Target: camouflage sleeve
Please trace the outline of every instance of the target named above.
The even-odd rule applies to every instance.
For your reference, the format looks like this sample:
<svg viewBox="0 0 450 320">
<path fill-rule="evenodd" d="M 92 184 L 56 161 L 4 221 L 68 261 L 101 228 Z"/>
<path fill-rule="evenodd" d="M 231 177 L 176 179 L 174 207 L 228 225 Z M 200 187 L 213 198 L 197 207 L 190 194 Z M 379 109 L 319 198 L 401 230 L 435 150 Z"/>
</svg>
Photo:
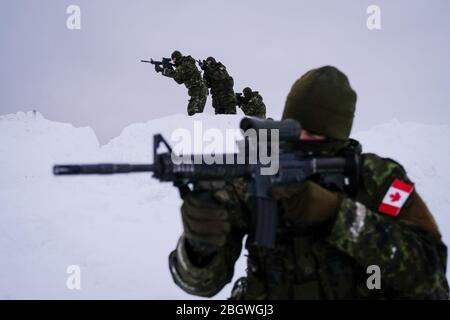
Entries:
<svg viewBox="0 0 450 320">
<path fill-rule="evenodd" d="M 396 290 L 406 297 L 424 299 L 431 298 L 436 299 L 448 299 L 448 287 L 445 277 L 446 249 L 442 243 L 438 242 L 423 230 L 395 221 L 390 217 L 381 215 L 368 209 L 362 204 L 346 199 L 342 204 L 329 240 L 335 246 L 352 257 L 365 269 L 371 265 L 376 265 L 380 268 L 382 282 Z"/>
<path fill-rule="evenodd" d="M 228 283 L 233 279 L 235 261 L 239 258 L 242 247 L 242 240 L 246 233 L 247 223 L 243 217 L 243 210 L 245 209 L 236 191 L 236 187 L 230 185 L 225 188 L 227 192 L 219 191 L 224 198 L 232 227 L 227 239 L 225 246 L 221 248 L 216 252 L 206 257 L 201 257 L 192 248 L 182 234 L 175 250 L 170 254 L 169 261 L 169 266 L 174 282 L 182 289 L 190 294 L 205 297 L 211 297 L 215 295 Z"/>
<path fill-rule="evenodd" d="M 328 240 L 336 247 L 350 256 L 365 269 L 371 265 L 377 265 L 381 271 L 381 280 L 384 285 L 392 288 L 405 297 L 419 299 L 448 299 L 448 284 L 445 276 L 446 268 L 447 250 L 445 245 L 441 242 L 439 232 L 429 211 L 415 191 L 396 217 L 385 215 L 376 211 L 372 205 L 367 205 L 347 198 L 343 200 L 338 212 L 337 217 Z M 383 180 L 390 181 L 393 175 L 387 175 Z M 372 172 L 372 180 L 377 176 L 377 172 Z M 407 179 L 403 170 L 397 171 Z"/>
<path fill-rule="evenodd" d="M 238 233 L 233 233 L 229 238 L 226 245 L 210 257 L 206 258 L 207 263 L 198 263 L 199 257 L 192 256 L 195 255 L 189 247 L 188 241 L 182 235 L 176 248 L 171 254 L 169 258 L 170 269 L 174 282 L 187 293 L 204 297 L 211 297 L 217 294 L 225 285 L 231 281 L 234 273 L 234 265 L 240 254 L 243 236 Z"/>
<path fill-rule="evenodd" d="M 177 67 L 174 69 L 166 69 L 168 68 L 163 69 L 162 74 L 167 77 L 172 78 L 179 84 L 183 84 L 185 81 L 187 77 L 186 72 L 187 74 L 187 69 L 186 71 L 182 64 L 181 66 Z"/>
</svg>

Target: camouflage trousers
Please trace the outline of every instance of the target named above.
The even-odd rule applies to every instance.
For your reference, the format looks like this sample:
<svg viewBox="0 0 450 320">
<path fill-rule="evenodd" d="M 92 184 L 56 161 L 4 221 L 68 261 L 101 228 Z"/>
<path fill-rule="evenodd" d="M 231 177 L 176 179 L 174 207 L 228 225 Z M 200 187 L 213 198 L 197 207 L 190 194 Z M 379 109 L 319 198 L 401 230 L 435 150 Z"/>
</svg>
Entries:
<svg viewBox="0 0 450 320">
<path fill-rule="evenodd" d="M 222 94 L 212 93 L 212 105 L 215 110 L 215 114 L 236 114 L 236 99 L 233 92 L 231 92 L 226 94 Z"/>
<path fill-rule="evenodd" d="M 206 86 L 202 85 L 203 86 L 193 87 L 189 88 L 189 93 L 190 97 L 187 108 L 188 115 L 191 116 L 197 113 L 203 113 L 206 102 L 208 93 Z"/>
</svg>

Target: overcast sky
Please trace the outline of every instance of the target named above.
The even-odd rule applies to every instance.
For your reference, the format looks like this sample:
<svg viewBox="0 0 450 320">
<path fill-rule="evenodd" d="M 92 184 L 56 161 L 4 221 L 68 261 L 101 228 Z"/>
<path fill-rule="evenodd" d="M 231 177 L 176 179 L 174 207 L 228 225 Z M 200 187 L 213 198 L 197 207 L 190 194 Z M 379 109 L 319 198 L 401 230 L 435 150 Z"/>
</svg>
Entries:
<svg viewBox="0 0 450 320">
<path fill-rule="evenodd" d="M 174 0 L 170 1 L 118 0 L 0 0 L 0 114 L 37 109 L 48 119 L 93 127 L 102 143 L 115 136 L 128 124 L 185 112 L 188 98 L 186 89 L 172 80 L 155 73 L 151 65 L 139 63 L 139 59 L 159 59 L 177 49 L 198 59 L 212 55 L 224 63 L 235 80 L 235 91 L 248 86 L 260 91 L 266 103 L 269 117 L 280 117 L 288 91 L 295 80 L 309 69 L 329 64 L 337 67 L 347 74 L 358 95 L 355 131 L 394 119 L 435 124 L 450 124 L 450 93 L 448 80 L 450 73 L 450 1 L 444 0 L 382 0 L 248 1 Z M 67 7 L 73 3 L 81 8 L 81 30 L 70 30 L 66 27 Z M 372 3 L 381 8 L 381 30 L 368 30 L 366 9 Z M 206 111 L 212 113 L 211 102 L 208 98 Z"/>
</svg>

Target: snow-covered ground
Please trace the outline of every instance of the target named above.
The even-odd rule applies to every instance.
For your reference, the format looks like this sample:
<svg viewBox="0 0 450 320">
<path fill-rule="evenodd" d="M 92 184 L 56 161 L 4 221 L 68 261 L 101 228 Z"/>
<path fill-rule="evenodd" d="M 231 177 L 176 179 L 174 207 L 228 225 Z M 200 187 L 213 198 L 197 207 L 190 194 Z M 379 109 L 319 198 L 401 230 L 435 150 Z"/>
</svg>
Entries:
<svg viewBox="0 0 450 320">
<path fill-rule="evenodd" d="M 177 115 L 129 126 L 118 137 L 101 147 L 91 128 L 76 128 L 69 124 L 48 121 L 38 113 L 29 112 L 0 116 L 0 299 L 36 298 L 87 299 L 113 298 L 162 299 L 184 299 L 197 298 L 188 295 L 174 285 L 169 274 L 167 256 L 174 247 L 182 229 L 179 211 L 181 203 L 176 189 L 169 184 L 162 184 L 145 174 L 109 176 L 90 176 L 54 177 L 50 169 L 56 163 L 129 162 L 151 162 L 152 134 L 161 133 L 168 139 L 176 128 L 185 128 L 192 132 L 194 128 L 193 118 Z M 364 132 L 353 135 L 362 142 L 365 152 L 374 152 L 394 159 L 403 164 L 438 221 L 446 243 L 450 243 L 450 201 L 446 194 L 450 188 L 450 179 L 448 175 L 450 152 L 449 146 L 450 126 L 434 126 L 393 121 Z M 241 116 L 220 116 L 198 115 L 194 119 L 201 120 L 204 129 L 217 127 L 222 130 L 237 128 Z M 81 269 L 81 290 L 69 290 L 66 286 L 67 275 L 66 270 L 69 265 L 78 265 Z M 241 259 L 237 262 L 235 278 L 244 274 L 245 262 Z M 216 298 L 226 298 L 232 288 L 229 284 Z"/>
</svg>

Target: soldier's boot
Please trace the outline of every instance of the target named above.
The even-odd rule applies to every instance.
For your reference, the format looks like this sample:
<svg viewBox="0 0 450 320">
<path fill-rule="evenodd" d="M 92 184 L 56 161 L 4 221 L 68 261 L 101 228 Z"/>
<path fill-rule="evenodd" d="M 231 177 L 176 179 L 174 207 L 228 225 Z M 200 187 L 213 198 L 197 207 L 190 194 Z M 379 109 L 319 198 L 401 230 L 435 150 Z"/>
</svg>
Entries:
<svg viewBox="0 0 450 320">
<path fill-rule="evenodd" d="M 215 113 L 216 115 L 221 114 L 225 114 L 224 110 L 221 108 L 215 108 Z"/>
<path fill-rule="evenodd" d="M 229 111 L 231 110 L 227 110 L 223 105 L 224 104 L 218 104 L 217 106 L 216 104 L 215 111 L 216 116 L 218 114 L 231 114 L 233 113 Z M 236 112 L 237 111 L 233 112 L 236 113 Z"/>
<path fill-rule="evenodd" d="M 222 113 L 225 114 L 236 114 L 236 108 L 232 109 L 230 108 L 226 108 L 228 109 L 224 109 Z"/>
<path fill-rule="evenodd" d="M 223 110 L 222 106 L 218 103 L 216 99 L 213 98 L 213 102 L 212 105 L 214 109 L 216 115 L 219 114 L 223 114 Z"/>
</svg>

